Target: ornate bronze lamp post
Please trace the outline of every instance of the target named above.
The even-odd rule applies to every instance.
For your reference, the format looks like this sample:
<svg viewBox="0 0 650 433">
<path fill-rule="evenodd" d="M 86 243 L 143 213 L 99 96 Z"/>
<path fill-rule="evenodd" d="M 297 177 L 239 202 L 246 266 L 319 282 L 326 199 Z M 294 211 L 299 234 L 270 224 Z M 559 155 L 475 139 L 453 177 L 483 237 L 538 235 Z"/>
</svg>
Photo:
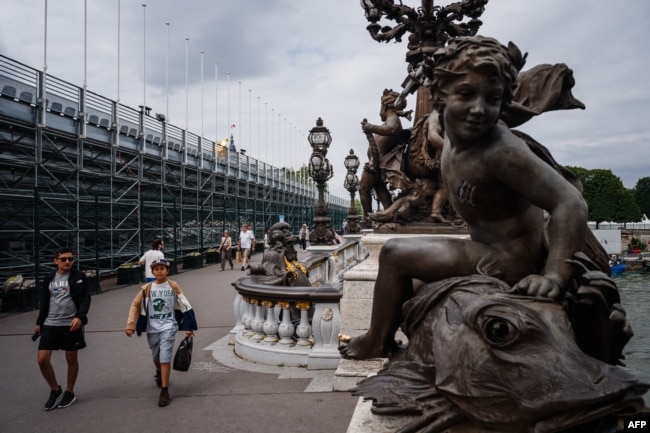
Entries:
<svg viewBox="0 0 650 433">
<path fill-rule="evenodd" d="M 428 85 L 427 70 L 433 63 L 431 59 L 434 52 L 445 44 L 447 40 L 454 37 L 475 35 L 482 23 L 479 19 L 489 0 L 460 0 L 445 6 L 434 6 L 434 0 L 419 0 L 420 6 L 415 8 L 409 7 L 401 0 L 398 5 L 393 1 L 371 0 L 360 0 L 369 24 L 366 28 L 373 39 L 379 42 L 402 41 L 402 37 L 408 34 L 408 42 L 406 60 L 409 64 L 407 77 L 402 85 L 403 89 L 400 99 L 418 90 L 415 119 L 430 112 L 432 108 L 428 91 L 419 92 L 420 87 Z M 393 21 L 394 25 L 389 25 L 386 21 Z"/>
<path fill-rule="evenodd" d="M 316 122 L 316 126 L 310 130 L 308 140 L 313 150 L 309 162 L 309 176 L 316 182 L 318 190 L 318 200 L 315 211 L 315 215 L 313 223 L 313 228 L 309 236 L 310 245 L 332 245 L 334 235 L 330 226 L 330 219 L 327 215 L 328 211 L 324 198 L 324 190 L 327 180 L 331 179 L 333 175 L 333 168 L 326 157 L 329 146 L 332 140 L 328 129 L 323 126 L 323 120 L 319 117 Z"/>
<path fill-rule="evenodd" d="M 349 155 L 345 158 L 344 162 L 347 172 L 344 183 L 344 188 L 350 192 L 351 199 L 350 200 L 350 205 L 348 217 L 347 231 L 352 234 L 360 233 L 361 229 L 357 221 L 358 217 L 354 197 L 359 188 L 359 180 L 356 174 L 359 164 L 359 158 L 354 154 L 354 150 L 351 148 Z"/>
</svg>

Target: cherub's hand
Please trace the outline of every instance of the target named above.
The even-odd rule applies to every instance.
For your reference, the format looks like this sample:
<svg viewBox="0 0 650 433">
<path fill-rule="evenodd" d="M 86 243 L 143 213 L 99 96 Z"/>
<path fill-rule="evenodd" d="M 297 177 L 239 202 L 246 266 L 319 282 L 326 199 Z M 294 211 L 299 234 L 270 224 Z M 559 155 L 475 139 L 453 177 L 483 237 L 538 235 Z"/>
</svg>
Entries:
<svg viewBox="0 0 650 433">
<path fill-rule="evenodd" d="M 565 290 L 560 279 L 554 277 L 531 274 L 524 278 L 512 287 L 519 292 L 530 296 L 545 297 L 556 299 L 560 299 L 564 296 Z"/>
</svg>

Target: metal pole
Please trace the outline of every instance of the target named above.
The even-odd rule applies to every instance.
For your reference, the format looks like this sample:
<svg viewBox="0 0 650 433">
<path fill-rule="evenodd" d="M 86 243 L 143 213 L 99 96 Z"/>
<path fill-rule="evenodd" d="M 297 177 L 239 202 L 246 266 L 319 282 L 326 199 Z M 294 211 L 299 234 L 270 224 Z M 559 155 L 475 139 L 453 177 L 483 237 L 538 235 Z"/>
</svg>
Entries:
<svg viewBox="0 0 650 433">
<path fill-rule="evenodd" d="M 117 37 L 117 92 L 116 107 L 114 123 L 115 123 L 115 146 L 119 146 L 120 140 L 119 129 L 120 121 L 119 123 L 120 115 L 120 62 L 121 28 L 121 0 L 118 0 L 118 4 Z M 112 200 L 111 202 L 111 209 L 112 207 Z M 111 176 L 112 179 L 112 173 Z"/>
<path fill-rule="evenodd" d="M 146 8 L 147 4 L 142 4 L 143 10 L 143 113 L 145 113 L 146 107 Z M 144 126 L 142 132 L 144 134 Z"/>
<path fill-rule="evenodd" d="M 87 118 L 86 111 L 87 84 L 87 0 L 84 0 L 84 52 L 83 56 L 84 60 L 83 87 L 83 93 L 81 110 L 83 114 L 83 119 Z M 85 138 L 86 134 L 86 121 L 80 122 L 81 129 L 80 134 L 81 138 Z"/>
<path fill-rule="evenodd" d="M 252 89 L 249 89 L 248 108 L 249 132 L 248 130 L 249 140 L 248 146 L 249 148 L 249 154 L 252 154 L 252 148 L 253 150 L 252 141 L 252 122 L 251 99 L 251 95 Z"/>
<path fill-rule="evenodd" d="M 189 69 L 188 48 L 189 38 L 185 38 L 185 64 L 186 62 L 185 73 L 186 77 L 185 84 L 186 101 L 185 114 L 185 130 L 188 131 L 189 116 L 188 111 L 189 113 L 189 108 L 188 79 Z"/>
<path fill-rule="evenodd" d="M 166 93 L 166 102 L 165 121 L 168 122 L 169 120 L 169 37 L 170 23 L 166 21 L 166 68 L 165 79 L 166 87 L 165 85 Z M 165 143 L 167 140 L 167 135 L 165 132 Z"/>
<path fill-rule="evenodd" d="M 201 137 L 203 140 L 204 136 L 204 51 L 200 52 L 201 81 Z M 202 161 L 202 156 L 201 159 Z"/>
<path fill-rule="evenodd" d="M 214 140 L 217 144 L 219 141 L 219 78 L 218 71 L 219 65 L 217 62 L 214 62 Z"/>
<path fill-rule="evenodd" d="M 231 134 L 231 128 L 230 107 L 230 72 L 228 72 L 227 75 L 227 121 L 228 123 L 227 128 L 227 132 L 228 130 Z M 230 139 L 230 137 L 227 138 Z"/>
<path fill-rule="evenodd" d="M 45 0 L 44 5 L 45 6 L 44 13 L 44 50 L 43 71 L 41 95 L 41 101 L 39 101 L 40 109 L 40 117 L 39 122 L 41 127 L 46 127 L 46 106 L 47 102 L 46 91 L 47 69 L 47 34 L 48 12 L 48 2 L 49 1 Z"/>
</svg>

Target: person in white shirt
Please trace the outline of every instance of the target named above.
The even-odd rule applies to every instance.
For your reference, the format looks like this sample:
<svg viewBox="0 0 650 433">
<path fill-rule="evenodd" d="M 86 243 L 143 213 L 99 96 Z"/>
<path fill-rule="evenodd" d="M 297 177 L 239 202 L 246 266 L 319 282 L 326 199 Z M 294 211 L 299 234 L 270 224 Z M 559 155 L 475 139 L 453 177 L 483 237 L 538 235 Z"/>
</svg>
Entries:
<svg viewBox="0 0 650 433">
<path fill-rule="evenodd" d="M 162 252 L 164 245 L 162 239 L 158 238 L 152 242 L 152 248 L 143 255 L 138 262 L 141 266 L 145 266 L 145 282 L 151 282 L 155 280 L 155 278 L 151 270 L 151 265 L 155 260 L 164 259 L 164 253 Z"/>
<path fill-rule="evenodd" d="M 254 234 L 248 229 L 250 228 L 249 224 L 243 224 L 241 231 L 239 235 L 238 246 L 240 250 L 242 259 L 242 265 L 241 270 L 243 271 L 250 268 L 249 258 L 250 254 L 251 248 L 255 248 L 255 241 Z"/>
</svg>

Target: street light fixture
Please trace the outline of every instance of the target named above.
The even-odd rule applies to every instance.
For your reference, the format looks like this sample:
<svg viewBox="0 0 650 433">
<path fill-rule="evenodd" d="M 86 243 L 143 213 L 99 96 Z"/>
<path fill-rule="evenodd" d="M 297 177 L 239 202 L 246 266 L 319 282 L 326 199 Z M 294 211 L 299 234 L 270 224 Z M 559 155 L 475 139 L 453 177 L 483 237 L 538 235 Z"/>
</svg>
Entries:
<svg viewBox="0 0 650 433">
<path fill-rule="evenodd" d="M 354 154 L 354 150 L 350 149 L 349 155 L 345 158 L 344 162 L 347 172 L 344 183 L 344 188 L 350 192 L 350 205 L 348 217 L 347 232 L 353 234 L 358 234 L 361 230 L 357 221 L 358 217 L 354 197 L 359 188 L 359 180 L 356 174 L 359 166 L 359 158 Z"/>
<path fill-rule="evenodd" d="M 309 176 L 316 182 L 318 191 L 318 200 L 315 211 L 315 215 L 313 223 L 313 229 L 310 233 L 309 238 L 311 245 L 332 245 L 334 237 L 330 224 L 331 220 L 327 215 L 328 211 L 324 198 L 324 189 L 327 181 L 333 177 L 333 168 L 326 157 L 328 149 L 332 139 L 328 129 L 323 126 L 323 120 L 319 117 L 316 122 L 316 126 L 310 130 L 308 140 L 313 150 L 309 160 Z"/>
</svg>

